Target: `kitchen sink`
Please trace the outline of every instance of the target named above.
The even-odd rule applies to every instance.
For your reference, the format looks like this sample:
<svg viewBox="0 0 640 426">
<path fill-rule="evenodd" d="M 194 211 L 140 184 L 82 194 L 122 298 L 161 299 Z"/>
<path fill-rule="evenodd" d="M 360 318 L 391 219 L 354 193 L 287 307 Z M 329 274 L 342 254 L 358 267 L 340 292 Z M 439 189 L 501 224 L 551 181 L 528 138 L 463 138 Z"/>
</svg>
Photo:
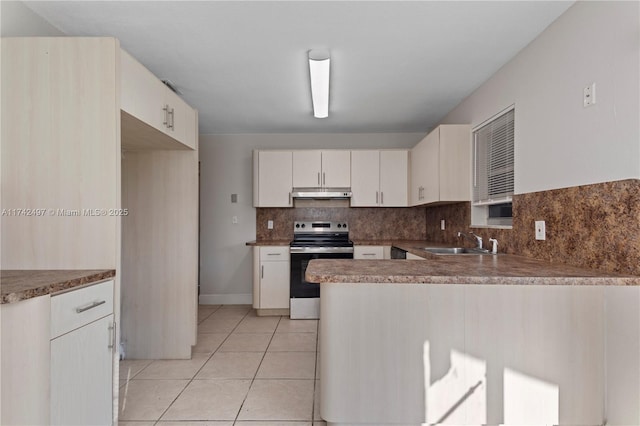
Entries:
<svg viewBox="0 0 640 426">
<path fill-rule="evenodd" d="M 488 250 L 477 248 L 451 247 L 425 247 L 421 249 L 432 254 L 443 255 L 474 255 L 491 254 Z"/>
</svg>

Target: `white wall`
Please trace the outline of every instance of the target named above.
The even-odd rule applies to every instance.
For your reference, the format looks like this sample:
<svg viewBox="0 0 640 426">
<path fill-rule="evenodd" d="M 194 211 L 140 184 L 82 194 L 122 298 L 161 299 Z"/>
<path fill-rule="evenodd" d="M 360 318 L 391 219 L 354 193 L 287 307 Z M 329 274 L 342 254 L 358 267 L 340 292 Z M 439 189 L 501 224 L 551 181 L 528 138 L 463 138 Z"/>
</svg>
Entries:
<svg viewBox="0 0 640 426">
<path fill-rule="evenodd" d="M 640 85 L 640 2 L 593 2 L 579 1 L 553 23 L 535 40 L 444 118 L 442 123 L 470 123 L 475 126 L 513 103 L 516 107 L 515 130 L 515 193 L 523 193 L 640 177 Z M 583 87 L 596 82 L 596 104 L 585 109 L 582 103 Z"/>
<path fill-rule="evenodd" d="M 0 2 L 0 35 L 9 37 L 26 36 L 60 36 L 65 34 L 36 14 L 21 1 L 8 1 L 4 0 Z"/>
<path fill-rule="evenodd" d="M 244 134 L 222 135 L 200 135 L 200 159 L 201 163 L 200 202 L 200 267 L 201 303 L 252 303 L 252 257 L 250 248 L 244 244 L 256 238 L 255 209 L 252 205 L 252 149 L 373 148 L 410 148 L 425 136 L 422 132 L 401 134 Z M 231 204 L 232 193 L 238 194 L 238 204 Z M 232 216 L 238 216 L 238 224 L 232 225 Z"/>
</svg>

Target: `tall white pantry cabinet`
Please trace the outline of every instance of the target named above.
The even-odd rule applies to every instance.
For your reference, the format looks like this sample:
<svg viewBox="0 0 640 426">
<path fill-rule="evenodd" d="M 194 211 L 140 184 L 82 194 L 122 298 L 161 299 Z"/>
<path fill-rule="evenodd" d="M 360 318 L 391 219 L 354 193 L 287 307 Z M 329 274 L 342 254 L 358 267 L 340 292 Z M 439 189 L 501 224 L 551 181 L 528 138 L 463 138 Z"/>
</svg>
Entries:
<svg viewBox="0 0 640 426">
<path fill-rule="evenodd" d="M 29 270 L 46 269 L 116 269 L 112 287 L 112 316 L 101 322 L 114 322 L 115 342 L 124 342 L 129 358 L 189 358 L 196 336 L 197 296 L 197 253 L 198 191 L 197 112 L 180 112 L 180 143 L 168 132 L 158 131 L 131 113 L 121 111 L 122 52 L 117 39 L 94 37 L 28 37 L 24 38 L 2 38 L 1 51 L 1 209 L 43 209 L 47 214 L 2 216 L 1 226 L 1 268 Z M 50 396 L 52 382 L 68 383 L 57 379 L 50 346 L 41 337 L 53 338 L 50 331 L 49 295 L 2 306 L 2 425 L 12 410 L 23 416 L 25 424 L 47 424 L 53 421 L 51 403 L 66 405 L 65 400 Z M 112 412 L 110 422 L 117 422 L 118 378 L 118 350 L 109 355 L 113 373 L 109 381 Z M 30 373 L 8 363 L 11 348 L 37 348 L 37 353 L 24 354 Z M 5 323 L 20 323 L 21 313 L 27 313 L 23 329 L 5 333 Z M 64 215 L 65 211 L 82 213 L 88 209 L 106 211 L 105 215 Z M 163 181 L 151 172 L 158 168 L 164 171 Z M 38 340 L 34 346 L 27 341 L 37 334 Z M 13 379 L 22 384 L 9 391 Z M 21 371 L 20 375 L 4 374 L 15 369 Z M 163 318 L 159 321 L 156 312 L 162 312 Z M 150 231 L 163 228 L 163 233 Z"/>
</svg>

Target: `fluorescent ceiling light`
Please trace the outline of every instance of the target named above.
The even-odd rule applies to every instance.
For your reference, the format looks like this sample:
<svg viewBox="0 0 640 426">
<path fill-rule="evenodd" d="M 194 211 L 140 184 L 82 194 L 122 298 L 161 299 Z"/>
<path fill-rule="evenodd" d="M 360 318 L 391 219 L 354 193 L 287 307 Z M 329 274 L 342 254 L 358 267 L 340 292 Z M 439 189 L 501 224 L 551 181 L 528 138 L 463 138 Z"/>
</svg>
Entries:
<svg viewBox="0 0 640 426">
<path fill-rule="evenodd" d="M 311 89 L 314 113 L 314 117 L 319 118 L 324 118 L 328 117 L 329 92 L 330 66 L 330 55 L 328 50 L 311 50 L 309 53 L 309 60 Z"/>
</svg>

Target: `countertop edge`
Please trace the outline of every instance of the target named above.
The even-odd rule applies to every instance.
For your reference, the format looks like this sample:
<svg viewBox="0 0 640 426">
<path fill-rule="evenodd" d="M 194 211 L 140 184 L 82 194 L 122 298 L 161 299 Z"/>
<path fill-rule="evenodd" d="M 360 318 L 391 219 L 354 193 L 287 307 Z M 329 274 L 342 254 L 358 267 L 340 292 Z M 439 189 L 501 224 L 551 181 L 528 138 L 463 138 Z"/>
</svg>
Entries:
<svg viewBox="0 0 640 426">
<path fill-rule="evenodd" d="M 8 281 L 4 279 L 0 282 L 2 289 L 0 304 L 10 304 L 37 297 L 72 289 L 81 286 L 94 283 L 115 277 L 116 273 L 116 269 L 107 269 L 105 270 L 4 270 L 0 272 L 0 276 L 4 276 L 6 273 L 13 275 L 13 280 L 18 279 L 21 281 Z M 42 279 L 42 274 L 47 274 L 52 275 L 51 279 L 46 282 Z M 34 280 L 35 283 L 28 281 L 33 277 L 37 277 L 39 274 L 39 279 Z"/>
</svg>

